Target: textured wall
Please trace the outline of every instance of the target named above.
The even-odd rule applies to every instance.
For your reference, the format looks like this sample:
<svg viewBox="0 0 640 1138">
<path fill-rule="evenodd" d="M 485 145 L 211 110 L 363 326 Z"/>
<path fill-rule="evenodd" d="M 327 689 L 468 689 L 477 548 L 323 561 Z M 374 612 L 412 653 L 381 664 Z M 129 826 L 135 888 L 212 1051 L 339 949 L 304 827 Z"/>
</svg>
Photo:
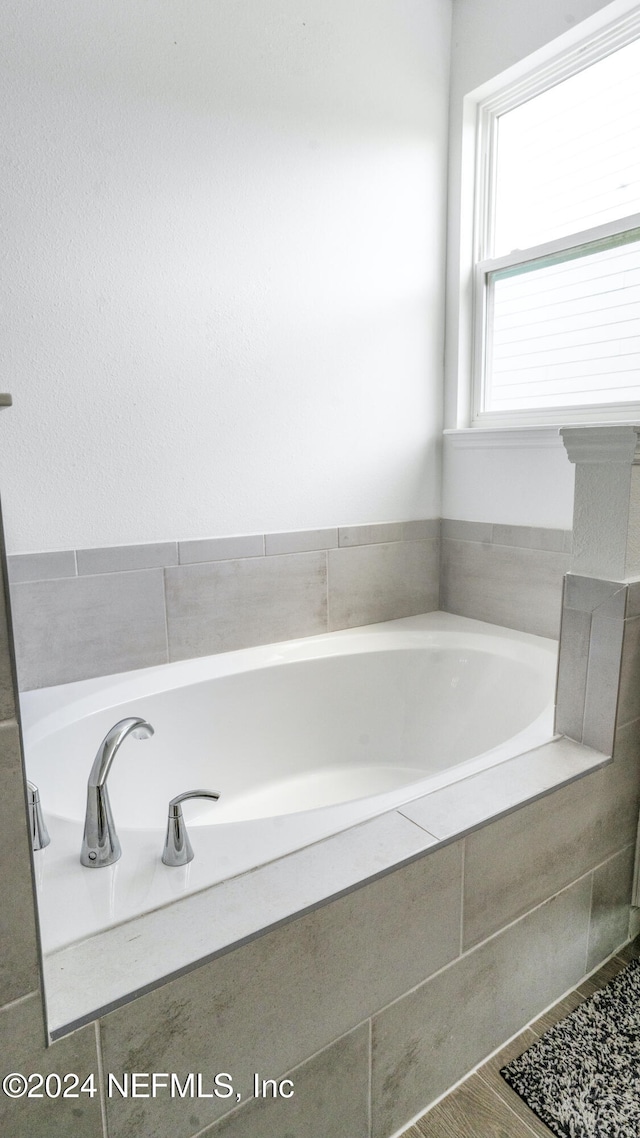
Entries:
<svg viewBox="0 0 640 1138">
<path fill-rule="evenodd" d="M 54 11 L 45 0 L 4 6 L 0 91 L 5 114 L 4 353 L 15 408 L 4 424 L 0 464 L 8 548 L 13 553 L 261 532 L 438 515 L 439 511 L 438 436 L 441 424 L 446 157 L 450 0 L 269 0 L 268 4 L 242 0 L 69 0 Z"/>
</svg>

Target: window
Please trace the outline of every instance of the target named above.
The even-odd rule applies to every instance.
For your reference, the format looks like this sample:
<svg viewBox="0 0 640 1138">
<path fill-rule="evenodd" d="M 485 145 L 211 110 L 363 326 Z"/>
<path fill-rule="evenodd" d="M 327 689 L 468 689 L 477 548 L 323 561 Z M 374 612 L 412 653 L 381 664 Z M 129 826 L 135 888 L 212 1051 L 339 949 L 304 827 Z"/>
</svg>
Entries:
<svg viewBox="0 0 640 1138">
<path fill-rule="evenodd" d="M 640 418 L 640 18 L 637 13 L 620 27 L 479 104 L 478 154 L 483 175 L 478 181 L 474 299 L 474 425 Z"/>
</svg>

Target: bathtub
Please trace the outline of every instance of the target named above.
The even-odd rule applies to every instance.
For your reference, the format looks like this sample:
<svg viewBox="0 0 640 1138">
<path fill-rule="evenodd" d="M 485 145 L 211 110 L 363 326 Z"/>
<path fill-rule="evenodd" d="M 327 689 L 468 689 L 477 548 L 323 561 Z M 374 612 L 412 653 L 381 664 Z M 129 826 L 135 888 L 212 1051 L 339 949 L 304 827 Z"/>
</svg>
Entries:
<svg viewBox="0 0 640 1138">
<path fill-rule="evenodd" d="M 557 642 L 445 613 L 434 613 L 272 645 L 257 647 L 24 693 L 21 706 L 28 777 L 38 785 L 52 843 L 34 856 L 43 949 L 45 954 L 249 871 L 548 742 L 552 737 Z M 108 777 L 112 807 L 123 855 L 115 865 L 95 871 L 79 864 L 88 772 L 101 739 L 117 720 L 136 714 L 152 723 L 156 734 L 147 741 L 125 740 Z M 183 806 L 195 857 L 186 867 L 168 868 L 161 860 L 169 799 L 197 787 L 218 792 L 220 801 L 191 800 Z"/>
</svg>

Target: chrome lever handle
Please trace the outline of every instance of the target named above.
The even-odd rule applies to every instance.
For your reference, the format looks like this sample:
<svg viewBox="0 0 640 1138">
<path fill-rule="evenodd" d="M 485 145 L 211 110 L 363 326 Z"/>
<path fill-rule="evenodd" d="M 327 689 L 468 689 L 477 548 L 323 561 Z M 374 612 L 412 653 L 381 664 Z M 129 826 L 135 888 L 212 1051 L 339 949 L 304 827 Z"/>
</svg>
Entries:
<svg viewBox="0 0 640 1138">
<path fill-rule="evenodd" d="M 169 806 L 166 837 L 162 857 L 162 862 L 170 867 L 174 867 L 188 864 L 193 859 L 194 854 L 183 818 L 181 803 L 187 800 L 197 798 L 219 799 L 220 795 L 216 792 L 205 790 L 192 790 L 177 796 L 170 800 Z"/>
<path fill-rule="evenodd" d="M 32 847 L 34 851 L 44 848 L 50 843 L 50 837 L 43 816 L 38 787 L 30 781 L 27 781 L 28 799 L 29 828 Z"/>
</svg>

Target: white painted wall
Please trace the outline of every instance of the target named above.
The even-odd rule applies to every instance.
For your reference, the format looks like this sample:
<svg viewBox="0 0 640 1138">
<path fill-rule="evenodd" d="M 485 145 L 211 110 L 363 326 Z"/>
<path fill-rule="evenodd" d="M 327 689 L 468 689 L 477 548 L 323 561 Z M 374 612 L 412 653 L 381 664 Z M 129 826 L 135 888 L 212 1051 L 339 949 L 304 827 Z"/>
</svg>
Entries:
<svg viewBox="0 0 640 1138">
<path fill-rule="evenodd" d="M 473 171 L 469 164 L 462 168 L 463 96 L 564 34 L 570 38 L 584 33 L 581 23 L 605 8 L 613 19 L 628 2 L 606 4 L 599 0 L 473 0 L 454 0 L 451 70 L 449 221 L 446 326 L 445 399 L 445 426 L 451 429 L 465 424 L 466 411 L 464 393 L 459 384 L 459 371 L 464 385 L 465 328 L 459 325 L 461 244 L 470 242 L 471 234 L 468 214 L 464 214 L 461 227 L 461 187 L 469 193 Z M 497 448 L 493 445 L 466 447 L 448 437 L 444 447 L 442 512 L 445 517 L 476 521 L 568 528 L 572 526 L 574 470 L 561 446 L 529 438 L 526 445 Z"/>
<path fill-rule="evenodd" d="M 447 97 L 451 0 L 83 0 L 10 2 L 4 5 L 0 88 L 4 123 L 3 390 L 12 391 L 15 407 L 0 414 L 0 478 L 10 553 L 434 516 L 439 512 L 439 435 L 441 430 Z"/>
</svg>

